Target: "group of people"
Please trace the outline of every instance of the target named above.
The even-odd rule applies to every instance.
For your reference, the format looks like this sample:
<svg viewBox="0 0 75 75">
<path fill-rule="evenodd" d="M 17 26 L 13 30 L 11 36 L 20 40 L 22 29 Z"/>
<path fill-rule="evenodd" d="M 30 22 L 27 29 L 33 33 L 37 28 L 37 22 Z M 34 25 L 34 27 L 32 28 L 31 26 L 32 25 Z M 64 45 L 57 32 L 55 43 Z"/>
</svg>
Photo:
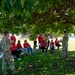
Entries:
<svg viewBox="0 0 75 75">
<path fill-rule="evenodd" d="M 54 46 L 56 46 L 59 51 L 59 49 L 60 45 L 61 47 L 60 42 L 62 42 L 62 58 L 65 60 L 68 56 L 67 57 L 68 53 L 67 55 L 68 51 L 68 42 L 69 38 L 66 30 L 64 30 L 64 34 L 62 40 L 58 40 L 58 38 L 55 39 L 55 41 L 53 41 L 52 36 L 48 35 L 47 37 L 47 35 L 43 36 L 41 34 L 38 36 L 39 48 L 43 50 L 42 51 L 43 53 L 45 48 L 46 49 L 45 52 L 49 51 L 48 50 L 48 48 L 49 46 L 51 50 L 50 50 L 53 55 L 54 50 Z"/>
<path fill-rule="evenodd" d="M 13 56 L 15 57 L 15 56 L 19 59 L 17 60 L 21 60 L 20 55 L 20 54 L 23 55 L 26 51 L 26 55 L 28 55 L 32 54 L 32 50 L 31 45 L 26 41 L 28 40 L 24 40 L 23 47 L 22 46 L 20 42 L 20 41 L 19 39 L 16 45 L 15 41 L 16 43 L 16 38 L 13 34 L 10 38 L 10 43 L 11 41 L 10 45 L 11 44 L 10 50 Z"/>
<path fill-rule="evenodd" d="M 11 35 L 9 40 L 9 32 L 4 32 L 4 36 L 2 38 L 0 42 L 0 54 L 3 54 L 2 61 L 2 67 L 3 75 L 7 75 L 6 69 L 7 61 L 13 74 L 16 73 L 17 73 L 19 72 L 15 70 L 14 62 L 13 62 L 15 57 L 19 60 L 21 60 L 20 56 L 21 52 L 22 54 L 25 49 L 28 56 L 29 55 L 32 53 L 32 49 L 30 45 L 27 41 L 27 40 L 24 41 L 23 46 L 23 48 L 20 42 L 20 41 L 19 39 L 17 45 L 16 42 L 16 38 L 13 33 L 12 37 Z"/>
<path fill-rule="evenodd" d="M 15 70 L 15 68 L 13 60 L 14 59 L 13 56 L 15 56 L 19 59 L 17 60 L 21 60 L 19 56 L 19 55 L 22 51 L 27 50 L 27 55 L 28 55 L 33 52 L 32 51 L 31 45 L 27 42 L 27 40 L 24 41 L 23 48 L 20 42 L 20 41 L 19 39 L 17 45 L 16 43 L 16 39 L 14 35 L 11 36 L 9 40 L 9 32 L 4 32 L 4 36 L 0 42 L 0 53 L 4 54 L 2 58 L 2 67 L 3 75 L 7 75 L 6 68 L 6 64 L 8 61 L 11 70 L 13 74 L 16 73 L 17 73 L 19 72 Z M 50 50 L 53 55 L 54 51 L 54 45 L 56 45 L 59 50 L 60 45 L 59 42 L 60 42 L 56 37 L 55 43 L 52 38 L 51 40 L 50 34 L 49 36 L 45 35 L 46 36 L 39 35 L 38 38 L 39 45 L 39 49 L 42 49 L 42 52 L 48 52 L 48 48 L 49 46 L 51 50 Z M 64 31 L 64 34 L 62 42 L 62 55 L 63 59 L 66 59 L 67 58 L 67 54 L 68 42 L 68 37 L 66 31 Z M 34 48 L 35 50 L 37 46 L 37 42 L 35 39 L 34 44 Z"/>
<path fill-rule="evenodd" d="M 2 61 L 2 67 L 3 75 L 7 75 L 6 69 L 7 63 L 7 61 L 13 74 L 17 73 L 19 72 L 15 70 L 15 68 L 13 60 L 14 59 L 10 51 L 10 43 L 9 36 L 9 32 L 4 32 L 4 36 L 0 42 L 0 53 L 3 54 Z"/>
<path fill-rule="evenodd" d="M 52 54 L 54 53 L 54 47 L 56 46 L 58 49 L 58 51 L 60 46 L 62 46 L 60 45 L 60 40 L 58 40 L 58 38 L 55 39 L 55 41 L 53 39 L 50 35 L 47 36 L 47 35 L 44 36 L 40 34 L 40 35 L 38 36 L 38 42 L 39 42 L 39 49 L 42 49 L 42 52 L 44 52 L 44 50 L 45 50 L 45 52 L 48 52 L 48 46 L 51 49 L 50 51 L 51 51 Z M 46 49 L 46 50 L 45 49 Z"/>
</svg>

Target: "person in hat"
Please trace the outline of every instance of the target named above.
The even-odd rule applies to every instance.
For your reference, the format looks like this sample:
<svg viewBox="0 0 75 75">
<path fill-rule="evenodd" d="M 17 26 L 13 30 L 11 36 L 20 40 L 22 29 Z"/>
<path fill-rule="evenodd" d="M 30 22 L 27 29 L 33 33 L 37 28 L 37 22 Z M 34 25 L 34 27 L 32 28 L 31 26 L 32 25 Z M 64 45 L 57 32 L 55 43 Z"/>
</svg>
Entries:
<svg viewBox="0 0 75 75">
<path fill-rule="evenodd" d="M 4 54 L 2 58 L 2 67 L 3 75 L 7 75 L 7 71 L 6 73 L 7 69 L 6 71 L 7 62 L 8 63 L 13 74 L 16 73 L 17 73 L 19 72 L 15 70 L 15 68 L 13 60 L 14 59 L 10 51 L 10 43 L 9 36 L 9 32 L 5 31 L 7 32 L 4 32 L 4 38 L 1 40 L 0 45 L 1 50 L 0 51 Z"/>
<path fill-rule="evenodd" d="M 65 59 L 67 58 L 68 46 L 68 40 L 69 38 L 66 31 L 64 31 L 64 34 L 62 42 L 62 58 Z"/>
</svg>

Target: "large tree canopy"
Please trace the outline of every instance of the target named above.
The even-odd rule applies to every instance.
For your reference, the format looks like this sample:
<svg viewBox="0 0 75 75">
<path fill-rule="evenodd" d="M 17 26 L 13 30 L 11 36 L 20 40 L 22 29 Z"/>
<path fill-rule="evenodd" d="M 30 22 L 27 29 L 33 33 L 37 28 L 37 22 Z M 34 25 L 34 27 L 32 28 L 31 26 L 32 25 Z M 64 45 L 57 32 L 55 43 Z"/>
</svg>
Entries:
<svg viewBox="0 0 75 75">
<path fill-rule="evenodd" d="M 63 32 L 64 28 L 65 29 L 70 33 L 74 33 L 75 29 L 74 27 L 75 25 L 75 0 L 0 0 L 0 31 L 1 33 L 6 30 L 9 30 L 10 32 L 17 33 L 32 33 L 30 34 L 35 35 L 41 33 L 46 33 L 48 32 L 53 33 L 51 32 L 55 33 L 59 33 L 59 34 Z"/>
</svg>

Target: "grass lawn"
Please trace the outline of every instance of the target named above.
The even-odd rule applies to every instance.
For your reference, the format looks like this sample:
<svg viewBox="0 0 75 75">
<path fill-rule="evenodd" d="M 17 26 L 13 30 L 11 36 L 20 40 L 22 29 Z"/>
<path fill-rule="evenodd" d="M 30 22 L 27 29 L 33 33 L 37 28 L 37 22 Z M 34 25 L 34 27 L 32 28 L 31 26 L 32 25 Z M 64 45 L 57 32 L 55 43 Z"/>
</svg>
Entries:
<svg viewBox="0 0 75 75">
<path fill-rule="evenodd" d="M 20 71 L 19 72 L 17 75 L 75 75 L 75 58 L 74 60 L 75 52 L 74 51 L 70 51 L 68 52 L 69 58 L 69 59 L 65 61 L 61 59 L 61 53 L 62 55 L 61 50 L 55 50 L 54 54 L 46 53 L 41 53 L 39 52 L 36 54 L 28 56 L 24 56 L 22 57 L 21 55 L 21 59 L 23 60 L 19 61 L 18 61 L 16 58 L 14 62 L 15 64 L 16 69 Z M 7 66 L 7 70 L 9 74 L 7 75 L 13 75 L 10 70 L 9 66 Z M 1 62 L 1 58 L 0 61 L 0 75 L 2 75 L 1 65 L 2 63 Z M 29 67 L 32 65 L 34 67 Z"/>
</svg>

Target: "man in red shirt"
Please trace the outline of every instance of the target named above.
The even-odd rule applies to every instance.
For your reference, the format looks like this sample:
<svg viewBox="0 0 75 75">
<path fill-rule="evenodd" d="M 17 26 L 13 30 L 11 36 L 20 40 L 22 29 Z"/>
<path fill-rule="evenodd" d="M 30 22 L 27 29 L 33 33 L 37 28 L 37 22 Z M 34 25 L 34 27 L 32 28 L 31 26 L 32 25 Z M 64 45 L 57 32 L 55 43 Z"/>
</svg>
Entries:
<svg viewBox="0 0 75 75">
<path fill-rule="evenodd" d="M 52 39 L 50 43 L 51 54 L 53 54 L 54 50 L 54 43 Z"/>
<path fill-rule="evenodd" d="M 44 39 L 43 40 L 41 43 L 40 47 L 42 50 L 43 53 L 45 48 L 46 49 L 45 53 L 46 51 L 47 53 L 47 48 L 48 50 L 47 45 Z"/>
<path fill-rule="evenodd" d="M 28 40 L 25 40 L 23 46 L 26 50 L 27 47 L 27 55 L 30 55 L 32 53 L 32 49 L 30 45 L 27 41 Z"/>
<path fill-rule="evenodd" d="M 38 36 L 39 48 L 40 50 L 40 45 L 42 42 L 44 38 L 41 34 Z"/>
</svg>

